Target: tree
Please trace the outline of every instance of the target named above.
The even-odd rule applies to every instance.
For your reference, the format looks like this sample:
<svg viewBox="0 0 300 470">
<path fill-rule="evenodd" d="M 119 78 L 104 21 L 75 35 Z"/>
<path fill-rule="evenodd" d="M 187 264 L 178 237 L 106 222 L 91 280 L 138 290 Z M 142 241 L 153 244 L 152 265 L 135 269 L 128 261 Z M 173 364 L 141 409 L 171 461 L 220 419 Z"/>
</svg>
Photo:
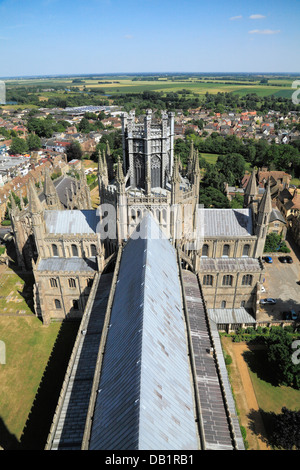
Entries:
<svg viewBox="0 0 300 470">
<path fill-rule="evenodd" d="M 287 450 L 300 450 L 300 435 L 299 431 L 300 427 L 300 411 L 293 411 L 283 407 L 280 414 L 272 416 L 272 428 L 271 443 L 274 447 L 281 448 Z"/>
<path fill-rule="evenodd" d="M 83 153 L 80 144 L 77 142 L 73 142 L 66 148 L 67 160 L 68 162 L 74 159 L 76 159 L 81 160 L 82 158 Z"/>
<path fill-rule="evenodd" d="M 39 150 L 41 147 L 41 141 L 38 135 L 34 134 L 29 134 L 26 140 L 29 150 Z"/>
<path fill-rule="evenodd" d="M 28 150 L 28 146 L 26 140 L 23 139 L 18 137 L 14 137 L 11 144 L 10 149 L 11 154 L 22 154 L 27 152 Z"/>
<path fill-rule="evenodd" d="M 199 203 L 204 205 L 204 207 L 209 208 L 213 207 L 214 208 L 229 208 L 230 206 L 228 198 L 220 191 L 214 187 L 210 186 L 206 188 L 200 188 L 199 197 Z"/>
<path fill-rule="evenodd" d="M 299 378 L 300 372 L 300 364 L 295 364 L 292 360 L 292 353 L 293 351 L 292 347 L 293 337 L 288 331 L 280 327 L 276 328 L 272 328 L 268 337 L 265 338 L 267 349 L 267 359 L 276 381 L 279 385 L 291 386 L 297 389 L 300 389 L 300 382 Z"/>
</svg>

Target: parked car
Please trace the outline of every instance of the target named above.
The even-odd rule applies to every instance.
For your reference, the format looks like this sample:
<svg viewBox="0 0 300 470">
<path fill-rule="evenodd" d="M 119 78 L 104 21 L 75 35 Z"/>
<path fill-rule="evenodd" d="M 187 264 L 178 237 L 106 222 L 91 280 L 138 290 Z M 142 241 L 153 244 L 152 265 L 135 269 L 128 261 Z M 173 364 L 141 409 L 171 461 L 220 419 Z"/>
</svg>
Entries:
<svg viewBox="0 0 300 470">
<path fill-rule="evenodd" d="M 261 299 L 260 302 L 262 304 L 276 304 L 276 300 L 272 298 L 267 298 L 265 299 Z"/>
<path fill-rule="evenodd" d="M 288 255 L 289 256 L 285 256 L 286 262 L 289 263 L 293 263 L 293 261 L 292 257 Z"/>
<path fill-rule="evenodd" d="M 292 309 L 288 311 L 283 313 L 285 319 L 288 320 L 296 320 L 298 319 L 298 315 L 295 311 L 295 310 Z"/>
<path fill-rule="evenodd" d="M 266 263 L 273 263 L 273 261 L 271 257 L 270 256 L 266 256 L 263 258 Z"/>
<path fill-rule="evenodd" d="M 287 257 L 283 256 L 281 256 L 278 258 L 281 263 L 287 263 Z"/>
</svg>

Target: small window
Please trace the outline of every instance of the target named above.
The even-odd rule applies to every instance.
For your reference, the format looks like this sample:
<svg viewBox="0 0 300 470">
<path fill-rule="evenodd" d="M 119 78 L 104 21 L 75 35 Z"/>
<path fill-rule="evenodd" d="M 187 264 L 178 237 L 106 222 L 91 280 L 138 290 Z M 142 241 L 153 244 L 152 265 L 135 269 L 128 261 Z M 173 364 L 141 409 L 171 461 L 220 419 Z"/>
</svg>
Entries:
<svg viewBox="0 0 300 470">
<path fill-rule="evenodd" d="M 50 285 L 52 288 L 56 288 L 57 286 L 57 280 L 55 278 L 51 278 L 50 281 Z"/>
<path fill-rule="evenodd" d="M 229 256 L 230 246 L 227 244 L 226 243 L 223 247 L 223 255 L 221 256 L 225 256 L 227 257 Z"/>
<path fill-rule="evenodd" d="M 96 245 L 92 244 L 91 247 L 91 256 L 96 257 L 97 255 L 97 249 Z"/>
<path fill-rule="evenodd" d="M 226 308 L 226 302 L 224 299 L 221 303 L 221 308 Z"/>
<path fill-rule="evenodd" d="M 244 308 L 246 303 L 244 299 L 241 303 L 241 307 Z"/>
<path fill-rule="evenodd" d="M 211 275 L 204 275 L 203 278 L 203 285 L 208 286 L 212 286 L 213 284 L 213 276 Z"/>
<path fill-rule="evenodd" d="M 250 286 L 252 285 L 253 277 L 252 275 L 248 274 L 246 275 L 244 275 L 242 279 L 242 285 L 246 285 Z"/>
<path fill-rule="evenodd" d="M 209 248 L 207 244 L 204 244 L 202 248 L 202 257 L 207 257 L 208 255 L 208 250 Z"/>
<path fill-rule="evenodd" d="M 225 286 L 232 286 L 233 278 L 233 276 L 231 275 L 225 275 L 223 276 L 222 285 Z"/>
<path fill-rule="evenodd" d="M 77 257 L 78 255 L 78 249 L 76 245 L 74 244 L 71 245 L 72 252 L 72 256 L 73 256 Z"/>
<path fill-rule="evenodd" d="M 87 287 L 91 288 L 93 284 L 93 279 L 88 279 L 87 282 Z"/>
<path fill-rule="evenodd" d="M 68 281 L 70 289 L 71 288 L 76 288 L 76 280 L 72 278 L 71 277 Z"/>
<path fill-rule="evenodd" d="M 74 300 L 72 301 L 74 310 L 79 310 L 79 304 L 78 300 Z"/>
<path fill-rule="evenodd" d="M 53 256 L 58 256 L 58 249 L 56 244 L 52 244 L 52 252 Z"/>
<path fill-rule="evenodd" d="M 249 244 L 245 244 L 243 247 L 243 254 L 242 256 L 248 257 L 250 252 L 250 246 Z"/>
<path fill-rule="evenodd" d="M 55 301 L 55 308 L 57 309 L 61 309 L 61 303 L 59 299 L 55 299 L 54 303 Z"/>
</svg>

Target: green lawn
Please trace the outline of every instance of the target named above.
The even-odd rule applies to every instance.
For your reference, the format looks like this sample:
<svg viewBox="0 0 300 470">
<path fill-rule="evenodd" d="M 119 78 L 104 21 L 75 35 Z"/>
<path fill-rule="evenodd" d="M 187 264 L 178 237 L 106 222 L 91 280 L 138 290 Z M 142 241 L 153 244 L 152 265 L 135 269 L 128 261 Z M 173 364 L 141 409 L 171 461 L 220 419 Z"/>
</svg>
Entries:
<svg viewBox="0 0 300 470">
<path fill-rule="evenodd" d="M 249 371 L 257 400 L 266 431 L 267 436 L 273 431 L 270 427 L 272 413 L 280 414 L 282 407 L 286 407 L 291 410 L 300 410 L 300 390 L 285 386 L 278 386 L 273 383 L 273 379 L 270 373 L 270 369 L 266 357 L 266 351 L 262 349 L 260 350 L 255 350 L 246 354 L 245 357 L 249 367 Z"/>
<path fill-rule="evenodd" d="M 1 389 L 0 400 L 0 425 L 2 423 L 2 431 L 0 434 L 0 446 L 16 446 L 20 439 L 35 398 L 40 383 L 46 366 L 60 328 L 60 323 L 54 323 L 46 328 L 42 324 L 33 314 L 31 317 L 0 317 L 0 339 L 5 343 L 6 349 L 6 364 L 0 364 L 0 384 Z"/>
</svg>

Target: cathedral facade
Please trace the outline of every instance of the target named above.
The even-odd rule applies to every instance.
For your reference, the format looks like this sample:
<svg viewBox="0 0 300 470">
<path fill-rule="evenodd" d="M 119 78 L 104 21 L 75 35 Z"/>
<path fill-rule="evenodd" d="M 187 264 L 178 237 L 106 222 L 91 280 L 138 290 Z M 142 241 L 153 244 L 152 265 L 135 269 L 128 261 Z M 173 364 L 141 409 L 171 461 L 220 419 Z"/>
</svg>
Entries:
<svg viewBox="0 0 300 470">
<path fill-rule="evenodd" d="M 63 319 L 71 317 L 81 317 L 87 303 L 91 286 L 96 273 L 101 273 L 114 257 L 119 247 L 127 243 L 133 233 L 139 233 L 138 228 L 145 215 L 150 212 L 167 238 L 176 249 L 180 257 L 183 268 L 191 270 L 198 275 L 207 309 L 216 313 L 220 324 L 225 311 L 242 309 L 255 322 L 259 289 L 264 276 L 262 257 L 270 215 L 272 211 L 270 189 L 268 183 L 262 198 L 258 199 L 255 175 L 250 178 L 245 193 L 244 209 L 219 209 L 203 208 L 199 199 L 199 190 L 201 182 L 198 153 L 191 147 L 187 167 L 183 170 L 180 156 L 174 154 L 174 114 L 163 112 L 159 121 L 155 121 L 150 109 L 141 122 L 136 118 L 134 112 L 122 116 L 123 159 L 116 162 L 112 179 L 107 154 L 99 152 L 98 161 L 98 181 L 100 204 L 99 209 L 92 209 L 85 177 L 82 173 L 80 179 L 65 196 L 63 205 L 50 178 L 45 176 L 45 197 L 41 202 L 32 183 L 29 189 L 29 206 L 22 212 L 13 206 L 12 217 L 18 261 L 21 266 L 28 266 L 28 253 L 35 278 L 34 295 L 36 314 L 47 324 L 53 319 Z M 36 247 L 30 252 L 26 250 L 26 245 Z"/>
</svg>

